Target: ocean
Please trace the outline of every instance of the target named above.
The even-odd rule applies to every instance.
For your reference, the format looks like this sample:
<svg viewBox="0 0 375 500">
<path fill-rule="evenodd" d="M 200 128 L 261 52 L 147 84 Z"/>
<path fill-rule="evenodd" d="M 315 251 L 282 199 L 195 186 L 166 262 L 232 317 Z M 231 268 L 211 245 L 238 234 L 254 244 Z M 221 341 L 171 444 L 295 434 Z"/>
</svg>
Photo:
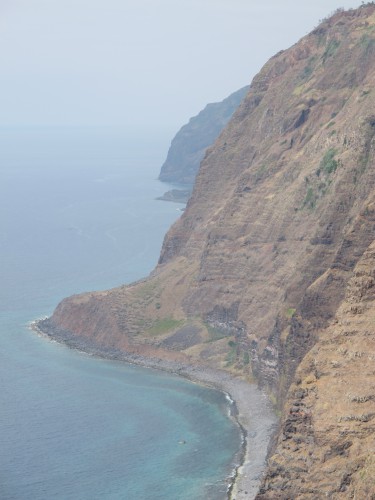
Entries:
<svg viewBox="0 0 375 500">
<path fill-rule="evenodd" d="M 225 395 L 166 373 L 93 357 L 39 337 L 28 326 L 31 321 L 50 314 L 62 297 L 84 291 L 110 288 L 145 277 L 156 264 L 165 232 L 180 215 L 183 205 L 154 200 L 169 188 L 156 180 L 163 152 L 157 138 L 129 137 L 124 131 L 115 129 L 16 128 L 0 130 L 0 495 L 1 500 L 61 499 L 217 500 L 226 498 L 227 479 L 232 472 L 241 443 L 240 429 L 229 417 L 229 406 Z"/>
</svg>

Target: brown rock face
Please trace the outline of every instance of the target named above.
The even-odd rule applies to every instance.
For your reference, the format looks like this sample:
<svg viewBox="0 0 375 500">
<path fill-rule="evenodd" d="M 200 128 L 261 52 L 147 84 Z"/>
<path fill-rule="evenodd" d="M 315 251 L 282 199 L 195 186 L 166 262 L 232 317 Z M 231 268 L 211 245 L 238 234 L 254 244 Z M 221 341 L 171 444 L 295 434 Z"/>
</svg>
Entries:
<svg viewBox="0 0 375 500">
<path fill-rule="evenodd" d="M 242 105 L 203 160 L 187 209 L 165 238 L 158 267 L 148 279 L 127 287 L 64 299 L 47 324 L 76 336 L 85 336 L 100 346 L 171 357 L 180 356 L 192 363 L 203 363 L 257 378 L 285 407 L 279 436 L 260 498 L 372 498 L 374 470 L 374 343 L 375 308 L 373 302 L 375 219 L 375 5 L 371 4 L 335 15 L 295 45 L 272 58 L 255 78 Z"/>
<path fill-rule="evenodd" d="M 268 472 L 258 499 L 287 498 L 299 499 L 314 498 L 346 499 L 351 498 L 375 499 L 375 435 L 374 430 L 375 408 L 375 336 L 374 332 L 375 308 L 375 241 L 367 249 L 357 265 L 347 287 L 345 299 L 339 308 L 335 319 L 329 327 L 320 332 L 319 340 L 305 357 L 296 372 L 296 376 L 287 396 L 276 449 L 270 459 Z"/>
</svg>

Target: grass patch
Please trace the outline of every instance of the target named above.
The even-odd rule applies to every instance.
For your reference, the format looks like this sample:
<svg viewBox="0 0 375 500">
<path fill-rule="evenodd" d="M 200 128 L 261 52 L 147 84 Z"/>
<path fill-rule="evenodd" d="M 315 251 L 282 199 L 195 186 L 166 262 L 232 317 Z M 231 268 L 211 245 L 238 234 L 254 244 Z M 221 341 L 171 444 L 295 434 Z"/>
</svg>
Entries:
<svg viewBox="0 0 375 500">
<path fill-rule="evenodd" d="M 296 309 L 294 308 L 289 308 L 287 309 L 285 314 L 288 319 L 289 319 L 293 318 L 296 312 Z"/>
<path fill-rule="evenodd" d="M 325 154 L 320 164 L 320 169 L 328 175 L 336 171 L 337 168 L 339 164 L 339 162 L 334 158 L 337 153 L 337 150 L 333 148 L 330 148 Z"/>
<path fill-rule="evenodd" d="M 301 75 L 301 79 L 304 80 L 309 78 L 312 74 L 313 73 L 316 60 L 316 56 L 312 56 L 308 61 L 307 65 L 304 68 Z"/>
<path fill-rule="evenodd" d="M 303 202 L 303 208 L 314 209 L 318 200 L 323 196 L 324 196 L 332 181 L 332 180 L 326 177 L 333 173 L 334 173 L 341 164 L 340 160 L 336 160 L 335 157 L 337 153 L 337 150 L 331 147 L 324 155 L 320 163 L 319 167 L 316 171 L 316 176 L 319 178 L 321 174 L 325 174 L 323 179 L 315 189 L 305 180 L 308 186 L 305 198 Z M 331 132 L 336 133 L 335 130 Z"/>
<path fill-rule="evenodd" d="M 230 350 L 227 354 L 225 358 L 226 364 L 226 366 L 229 366 L 234 364 L 236 360 L 237 356 L 237 344 L 233 341 L 229 341 L 228 344 L 230 348 Z"/>
<path fill-rule="evenodd" d="M 155 321 L 152 326 L 148 331 L 147 333 L 150 335 L 154 335 L 154 336 L 163 334 L 175 329 L 176 329 L 184 324 L 184 320 L 177 320 L 173 318 L 169 317 L 165 318 L 163 318 Z"/>
<path fill-rule="evenodd" d="M 270 401 L 277 416 L 281 416 L 281 413 L 279 409 L 278 408 L 278 401 L 276 396 L 273 392 L 269 391 L 267 391 L 268 396 Z"/>
<path fill-rule="evenodd" d="M 228 337 L 228 333 L 225 332 L 215 328 L 206 324 L 207 325 L 205 325 L 209 334 L 209 340 L 208 338 L 207 342 L 214 342 L 222 339 Z"/>
<path fill-rule="evenodd" d="M 365 56 L 369 55 L 374 47 L 375 45 L 375 39 L 367 34 L 365 34 L 361 37 L 360 41 L 360 44 L 363 50 Z"/>
<path fill-rule="evenodd" d="M 305 91 L 306 87 L 305 83 L 302 84 L 297 86 L 296 86 L 293 91 L 293 95 L 298 97 L 299 96 Z"/>
<path fill-rule="evenodd" d="M 309 187 L 307 191 L 307 193 L 303 202 L 303 207 L 308 207 L 306 208 L 315 209 L 317 197 L 312 187 Z"/>
<path fill-rule="evenodd" d="M 324 63 L 325 63 L 327 59 L 331 57 L 335 54 L 337 50 L 340 45 L 340 41 L 338 40 L 331 40 L 328 44 L 325 51 L 322 56 L 323 62 Z"/>
</svg>

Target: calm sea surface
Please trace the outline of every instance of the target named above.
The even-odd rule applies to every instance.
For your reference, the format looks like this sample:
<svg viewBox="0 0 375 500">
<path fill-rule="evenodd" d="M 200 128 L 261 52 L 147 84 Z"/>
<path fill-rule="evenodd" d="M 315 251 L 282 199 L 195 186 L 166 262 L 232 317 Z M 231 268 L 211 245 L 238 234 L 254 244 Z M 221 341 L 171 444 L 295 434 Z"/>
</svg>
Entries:
<svg viewBox="0 0 375 500">
<path fill-rule="evenodd" d="M 222 480 L 230 474 L 241 441 L 238 429 L 228 417 L 228 407 L 224 395 L 163 373 L 90 357 L 39 337 L 27 328 L 28 321 L 49 314 L 64 296 L 88 290 L 108 288 L 146 276 L 156 264 L 164 233 L 180 214 L 178 205 L 154 200 L 166 190 L 166 186 L 155 180 L 162 156 L 156 142 L 138 142 L 115 130 L 56 129 L 52 130 L 0 129 L 0 499 L 75 499 L 197 500 L 225 498 L 226 483 Z"/>
</svg>

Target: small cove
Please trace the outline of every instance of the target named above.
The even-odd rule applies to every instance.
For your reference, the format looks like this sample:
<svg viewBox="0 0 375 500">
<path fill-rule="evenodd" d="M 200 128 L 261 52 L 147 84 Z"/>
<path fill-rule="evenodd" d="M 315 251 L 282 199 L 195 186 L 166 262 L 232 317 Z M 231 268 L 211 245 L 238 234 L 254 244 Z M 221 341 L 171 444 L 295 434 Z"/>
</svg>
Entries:
<svg viewBox="0 0 375 500">
<path fill-rule="evenodd" d="M 64 296 L 87 290 L 108 288 L 141 278 L 151 271 L 157 260 L 164 233 L 180 214 L 179 205 L 155 201 L 167 188 L 155 180 L 157 148 L 145 150 L 141 141 L 128 143 L 122 131 L 25 129 L 21 130 L 1 130 L 0 242 L 1 272 L 0 307 L 0 350 L 1 416 L 0 497 L 6 499 L 68 499 L 109 498 L 176 499 L 225 498 L 226 486 L 225 478 L 231 473 L 241 439 L 238 427 L 227 417 L 228 405 L 224 394 L 195 385 L 169 374 L 91 357 L 38 337 L 26 327 L 30 320 L 49 314 Z"/>
</svg>

